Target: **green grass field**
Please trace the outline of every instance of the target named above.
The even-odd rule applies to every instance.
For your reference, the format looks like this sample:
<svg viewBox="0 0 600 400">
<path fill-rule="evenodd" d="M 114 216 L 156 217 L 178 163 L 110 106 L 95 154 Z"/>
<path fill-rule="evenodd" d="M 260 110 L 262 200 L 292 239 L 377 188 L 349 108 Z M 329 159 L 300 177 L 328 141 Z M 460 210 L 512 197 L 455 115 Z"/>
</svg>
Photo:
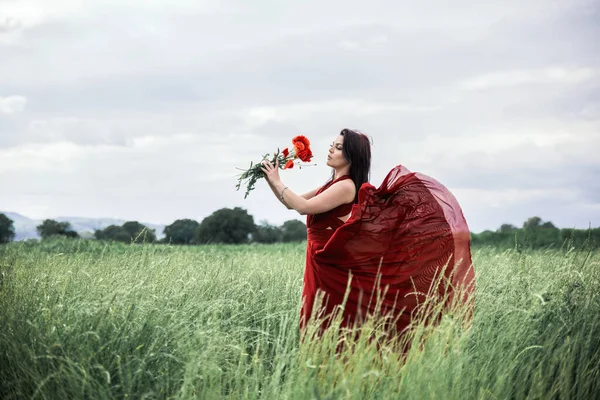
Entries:
<svg viewBox="0 0 600 400">
<path fill-rule="evenodd" d="M 91 241 L 53 241 L 42 243 L 14 243 L 0 248 L 0 399 L 165 398 L 365 399 L 370 398 L 539 399 L 600 399 L 600 253 L 575 249 L 527 252 L 473 249 L 477 278 L 476 308 L 471 329 L 465 331 L 457 318 L 445 317 L 439 326 L 429 330 L 421 346 L 413 346 L 405 358 L 390 348 L 362 338 L 338 352 L 335 332 L 315 341 L 299 342 L 298 323 L 305 245 L 175 247 L 162 245 L 109 245 Z"/>
</svg>

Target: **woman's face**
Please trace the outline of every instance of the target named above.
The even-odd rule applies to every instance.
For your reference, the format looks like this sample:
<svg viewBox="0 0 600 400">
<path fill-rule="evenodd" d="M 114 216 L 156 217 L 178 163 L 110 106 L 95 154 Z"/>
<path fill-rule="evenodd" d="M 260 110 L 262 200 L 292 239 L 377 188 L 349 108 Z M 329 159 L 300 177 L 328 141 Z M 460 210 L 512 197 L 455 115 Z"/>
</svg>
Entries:
<svg viewBox="0 0 600 400">
<path fill-rule="evenodd" d="M 330 144 L 330 147 L 327 158 L 327 165 L 333 168 L 339 168 L 348 165 L 348 163 L 343 156 L 342 146 L 343 144 L 344 136 L 340 135 Z"/>
</svg>

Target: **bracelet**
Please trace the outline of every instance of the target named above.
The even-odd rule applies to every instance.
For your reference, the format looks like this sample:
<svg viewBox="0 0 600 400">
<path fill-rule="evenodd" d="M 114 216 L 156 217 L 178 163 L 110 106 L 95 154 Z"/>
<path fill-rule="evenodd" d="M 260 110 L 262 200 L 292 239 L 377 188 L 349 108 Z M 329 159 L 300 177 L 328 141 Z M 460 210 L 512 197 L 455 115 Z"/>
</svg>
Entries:
<svg viewBox="0 0 600 400">
<path fill-rule="evenodd" d="M 283 195 L 286 189 L 288 189 L 288 187 L 285 187 L 282 191 L 280 197 L 281 201 L 284 201 Z"/>
</svg>

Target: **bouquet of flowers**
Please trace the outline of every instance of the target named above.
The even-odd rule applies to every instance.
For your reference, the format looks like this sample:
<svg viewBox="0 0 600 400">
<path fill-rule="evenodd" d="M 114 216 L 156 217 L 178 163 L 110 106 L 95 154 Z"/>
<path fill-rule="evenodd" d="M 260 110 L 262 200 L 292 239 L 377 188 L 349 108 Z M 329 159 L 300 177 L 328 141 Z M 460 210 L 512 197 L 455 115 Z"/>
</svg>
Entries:
<svg viewBox="0 0 600 400">
<path fill-rule="evenodd" d="M 310 141 L 304 136 L 300 135 L 292 138 L 292 150 L 285 148 L 280 152 L 278 148 L 276 153 L 274 153 L 273 158 L 270 160 L 274 165 L 276 160 L 279 160 L 279 169 L 289 169 L 294 167 L 295 163 L 298 159 L 303 162 L 310 162 L 313 156 L 310 146 Z M 243 183 L 247 181 L 244 199 L 248 196 L 249 192 L 254 189 L 255 184 L 258 179 L 266 177 L 264 173 L 261 169 L 261 162 L 254 163 L 250 162 L 250 168 L 246 170 L 239 176 L 236 190 L 239 190 Z M 271 155 L 268 153 L 263 156 L 263 160 L 267 159 Z M 299 167 L 303 166 L 299 163 Z"/>
</svg>

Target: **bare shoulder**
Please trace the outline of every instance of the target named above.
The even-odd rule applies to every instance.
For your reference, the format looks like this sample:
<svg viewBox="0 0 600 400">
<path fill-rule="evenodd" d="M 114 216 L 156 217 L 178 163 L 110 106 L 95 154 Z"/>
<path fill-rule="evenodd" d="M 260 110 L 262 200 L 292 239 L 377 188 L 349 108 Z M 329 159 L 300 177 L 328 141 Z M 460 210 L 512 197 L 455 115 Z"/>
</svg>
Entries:
<svg viewBox="0 0 600 400">
<path fill-rule="evenodd" d="M 349 180 L 343 180 L 334 183 L 318 194 L 307 200 L 305 204 L 301 208 L 296 210 L 301 214 L 311 214 L 311 215 L 323 213 L 333 209 L 341 205 L 350 203 L 354 200 L 355 194 L 355 187 L 353 181 Z"/>
<path fill-rule="evenodd" d="M 340 189 L 337 190 L 355 190 L 355 185 L 353 180 L 351 179 L 346 179 L 337 182 L 332 185 L 331 184 L 331 188 L 335 187 Z"/>
<path fill-rule="evenodd" d="M 321 193 L 321 195 L 333 195 L 344 199 L 348 199 L 348 201 L 345 201 L 341 204 L 349 202 L 353 200 L 355 196 L 356 190 L 354 182 L 350 179 L 346 179 L 334 183 L 328 188 Z"/>
</svg>

